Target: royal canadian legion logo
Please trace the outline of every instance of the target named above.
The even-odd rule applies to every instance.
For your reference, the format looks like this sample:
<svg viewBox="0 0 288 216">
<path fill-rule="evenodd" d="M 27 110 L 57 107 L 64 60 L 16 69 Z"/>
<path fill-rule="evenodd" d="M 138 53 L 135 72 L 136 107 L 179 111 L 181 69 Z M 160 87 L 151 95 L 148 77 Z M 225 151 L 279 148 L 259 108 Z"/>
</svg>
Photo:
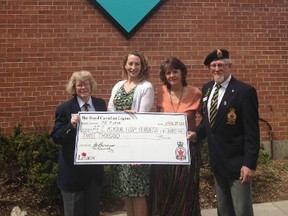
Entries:
<svg viewBox="0 0 288 216">
<path fill-rule="evenodd" d="M 177 143 L 178 146 L 175 151 L 176 159 L 182 161 L 182 160 L 186 160 L 187 154 L 187 152 L 185 148 L 183 147 L 184 143 L 180 141 L 178 142 Z"/>
<path fill-rule="evenodd" d="M 127 39 L 131 38 L 134 33 L 151 17 L 154 12 L 156 12 L 165 1 L 166 0 L 90 0 L 95 6 L 97 8 L 113 23 L 115 27 L 121 31 Z"/>
</svg>

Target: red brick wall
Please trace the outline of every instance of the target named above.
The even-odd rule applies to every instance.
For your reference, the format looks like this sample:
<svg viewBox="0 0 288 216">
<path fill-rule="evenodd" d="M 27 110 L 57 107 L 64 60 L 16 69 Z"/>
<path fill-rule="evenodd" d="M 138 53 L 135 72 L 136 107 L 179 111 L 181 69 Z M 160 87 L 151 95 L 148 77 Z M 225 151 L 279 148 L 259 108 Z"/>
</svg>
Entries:
<svg viewBox="0 0 288 216">
<path fill-rule="evenodd" d="M 84 69 L 91 71 L 95 76 L 99 85 L 96 95 L 103 98 L 108 102 L 111 88 L 117 80 L 121 79 L 120 66 L 122 58 L 128 51 L 136 49 L 143 51 L 147 56 L 152 67 L 152 82 L 157 90 L 159 86 L 158 69 L 162 60 L 171 55 L 179 57 L 187 64 L 189 71 L 189 83 L 201 88 L 202 84 L 212 78 L 202 64 L 207 53 L 216 48 L 225 48 L 229 50 L 234 64 L 232 72 L 234 76 L 255 86 L 259 93 L 260 116 L 271 124 L 275 140 L 288 140 L 288 134 L 288 68 L 288 7 L 287 0 L 240 0 L 236 1 L 202 0 L 167 0 L 163 6 L 140 28 L 129 41 L 87 0 L 12 0 L 6 1 L 0 0 L 0 36 L 1 76 L 0 95 L 1 99 L 0 114 L 0 125 L 2 133 L 10 133 L 16 124 L 21 123 L 26 127 L 34 126 L 51 129 L 53 125 L 55 106 L 71 97 L 65 91 L 64 85 L 73 71 Z M 260 123 L 262 140 L 268 140 L 268 129 L 264 123 Z"/>
</svg>

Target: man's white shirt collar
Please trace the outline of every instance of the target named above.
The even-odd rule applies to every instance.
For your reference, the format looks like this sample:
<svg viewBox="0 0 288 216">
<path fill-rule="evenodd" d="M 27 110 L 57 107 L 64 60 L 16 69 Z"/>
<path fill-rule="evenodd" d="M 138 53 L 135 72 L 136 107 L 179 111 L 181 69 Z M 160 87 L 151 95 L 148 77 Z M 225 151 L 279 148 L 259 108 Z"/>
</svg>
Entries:
<svg viewBox="0 0 288 216">
<path fill-rule="evenodd" d="M 226 89 L 231 79 L 231 75 L 229 75 L 229 76 L 222 84 L 221 82 L 221 87 L 224 87 Z M 214 88 L 216 84 L 216 81 L 213 87 Z"/>
</svg>

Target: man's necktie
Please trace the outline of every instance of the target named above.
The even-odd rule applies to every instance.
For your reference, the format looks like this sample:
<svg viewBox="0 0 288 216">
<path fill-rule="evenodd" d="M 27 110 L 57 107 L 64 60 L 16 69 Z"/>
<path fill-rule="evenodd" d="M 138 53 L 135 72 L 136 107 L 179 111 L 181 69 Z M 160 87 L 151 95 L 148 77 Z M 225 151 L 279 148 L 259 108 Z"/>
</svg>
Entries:
<svg viewBox="0 0 288 216">
<path fill-rule="evenodd" d="M 214 125 L 217 112 L 218 98 L 219 90 L 221 87 L 221 85 L 220 84 L 216 84 L 216 88 L 213 95 L 211 102 L 210 111 L 210 126 L 213 127 L 213 125 Z"/>
<path fill-rule="evenodd" d="M 90 104 L 86 103 L 82 106 L 84 107 L 84 111 L 89 111 L 89 105 Z"/>
</svg>

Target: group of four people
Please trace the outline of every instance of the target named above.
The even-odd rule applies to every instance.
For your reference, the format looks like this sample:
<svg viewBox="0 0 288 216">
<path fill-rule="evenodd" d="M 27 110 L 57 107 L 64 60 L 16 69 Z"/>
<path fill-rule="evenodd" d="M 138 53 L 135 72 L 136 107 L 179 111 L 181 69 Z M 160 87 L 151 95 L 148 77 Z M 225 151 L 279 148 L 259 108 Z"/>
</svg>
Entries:
<svg viewBox="0 0 288 216">
<path fill-rule="evenodd" d="M 114 194 L 124 199 L 127 216 L 187 216 L 201 215 L 199 201 L 199 180 L 200 158 L 199 144 L 202 139 L 208 137 L 208 144 L 210 165 L 214 175 L 217 201 L 218 216 L 253 216 L 252 199 L 252 180 L 256 167 L 260 143 L 258 119 L 258 100 L 255 88 L 234 78 L 231 74 L 232 62 L 226 49 L 217 49 L 208 54 L 204 62 L 211 72 L 213 80 L 203 86 L 202 92 L 187 83 L 187 67 L 181 60 L 175 57 L 170 57 L 161 63 L 160 70 L 160 79 L 164 83 L 157 93 L 156 112 L 187 113 L 188 131 L 187 136 L 190 142 L 191 165 L 112 165 L 113 182 L 112 186 Z M 119 82 L 113 87 L 107 109 L 104 100 L 91 96 L 96 85 L 91 73 L 87 71 L 74 72 L 71 77 L 66 87 L 67 92 L 73 95 L 72 99 L 58 106 L 55 113 L 55 124 L 51 135 L 54 142 L 63 146 L 59 151 L 58 174 L 57 181 L 62 193 L 65 216 L 100 216 L 100 196 L 102 180 L 104 173 L 102 165 L 74 165 L 74 157 L 76 133 L 76 127 L 80 117 L 74 114 L 82 111 L 141 112 L 147 112 L 152 111 L 154 103 L 154 90 L 152 84 L 148 81 L 150 66 L 142 52 L 132 51 L 125 56 L 123 63 L 123 80 Z M 197 111 L 202 117 L 200 124 L 196 125 Z"/>
</svg>

